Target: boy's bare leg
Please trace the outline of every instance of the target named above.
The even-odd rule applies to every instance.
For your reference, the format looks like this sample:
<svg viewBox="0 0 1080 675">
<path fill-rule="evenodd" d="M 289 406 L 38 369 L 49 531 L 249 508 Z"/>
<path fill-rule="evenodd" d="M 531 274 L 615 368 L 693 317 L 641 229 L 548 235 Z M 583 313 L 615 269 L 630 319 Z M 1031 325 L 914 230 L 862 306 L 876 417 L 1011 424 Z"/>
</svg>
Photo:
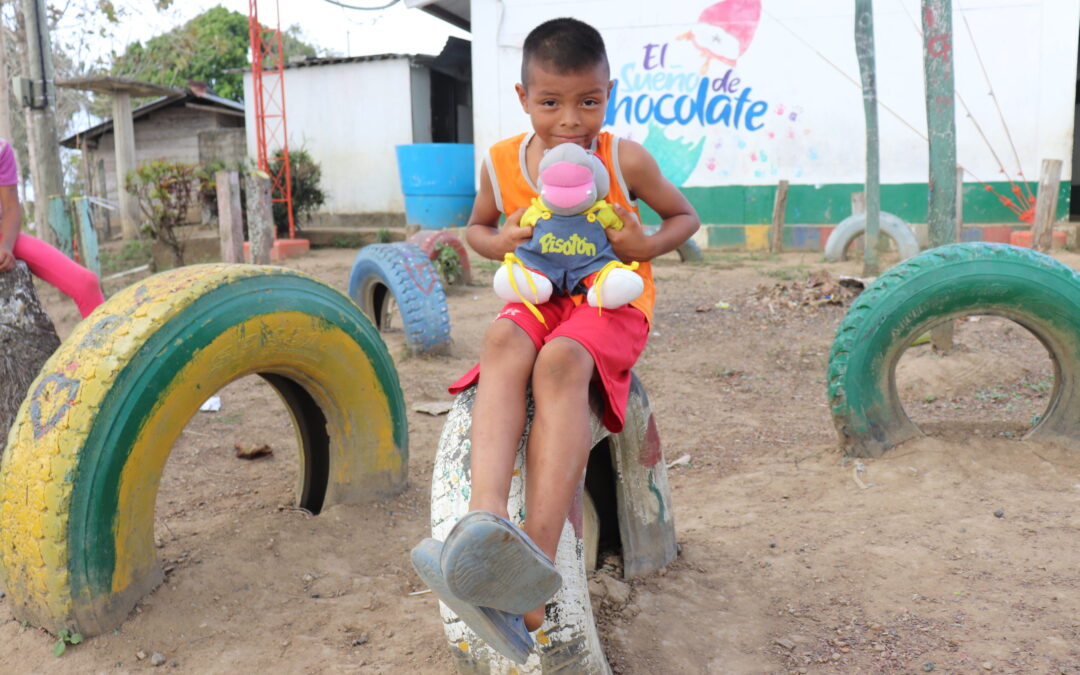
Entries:
<svg viewBox="0 0 1080 675">
<path fill-rule="evenodd" d="M 537 357 L 532 370 L 532 388 L 535 404 L 535 411 L 526 454 L 526 516 L 525 531 L 549 558 L 554 561 L 559 539 L 573 499 L 581 481 L 587 462 L 591 443 L 589 385 L 594 369 L 594 362 L 590 353 L 578 342 L 569 338 L 556 338 L 544 346 Z M 537 630 L 544 620 L 544 608 L 540 607 L 525 615 L 526 628 L 530 631 Z"/>
<path fill-rule="evenodd" d="M 480 359 L 480 379 L 472 413 L 471 452 L 471 488 L 469 510 L 485 510 L 507 518 L 507 505 L 516 451 L 524 428 L 526 409 L 525 393 L 537 352 L 530 337 L 512 321 L 504 318 L 495 320 L 485 332 Z"/>
</svg>

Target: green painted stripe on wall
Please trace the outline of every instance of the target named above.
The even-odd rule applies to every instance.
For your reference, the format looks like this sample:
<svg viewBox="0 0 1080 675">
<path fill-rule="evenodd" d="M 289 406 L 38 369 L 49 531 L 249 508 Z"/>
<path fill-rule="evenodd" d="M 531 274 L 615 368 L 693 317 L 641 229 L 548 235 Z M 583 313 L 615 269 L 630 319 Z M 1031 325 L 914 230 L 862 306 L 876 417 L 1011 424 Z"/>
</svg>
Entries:
<svg viewBox="0 0 1080 675">
<path fill-rule="evenodd" d="M 694 206 L 704 224 L 768 224 L 771 220 L 775 186 L 682 187 L 683 192 Z M 790 185 L 785 220 L 792 224 L 836 224 L 851 213 L 851 194 L 864 190 L 862 184 L 830 184 L 817 187 L 810 185 Z M 923 223 L 927 221 L 928 187 L 926 183 L 881 185 L 881 208 L 910 223 Z M 963 185 L 964 224 L 1020 222 L 1009 209 L 1000 203 L 996 195 L 986 190 L 983 184 L 972 183 Z M 1071 187 L 1070 182 L 1063 182 L 1058 192 L 1057 218 L 1068 216 Z M 642 203 L 642 216 L 645 224 L 658 224 L 661 220 L 654 211 Z M 1007 183 L 991 183 L 992 187 L 999 193 L 1012 197 L 1011 186 Z"/>
</svg>

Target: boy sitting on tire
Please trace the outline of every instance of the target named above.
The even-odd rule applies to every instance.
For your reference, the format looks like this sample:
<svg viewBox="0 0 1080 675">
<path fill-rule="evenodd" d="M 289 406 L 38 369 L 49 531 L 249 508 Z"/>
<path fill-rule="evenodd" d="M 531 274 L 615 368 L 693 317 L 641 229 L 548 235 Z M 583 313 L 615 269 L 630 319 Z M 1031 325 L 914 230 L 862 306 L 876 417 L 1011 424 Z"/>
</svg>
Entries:
<svg viewBox="0 0 1080 675">
<path fill-rule="evenodd" d="M 491 147 L 466 233 L 469 244 L 482 256 L 499 261 L 533 236 L 533 228 L 518 226 L 523 213 L 537 195 L 538 168 L 545 151 L 569 141 L 595 153 L 609 173 L 611 189 L 608 198 L 624 227 L 603 232 L 619 260 L 636 261 L 644 289 L 641 296 L 621 308 L 599 312 L 584 302 L 584 294 L 558 294 L 537 307 L 543 318 L 536 317 L 519 302 L 508 303 L 485 332 L 479 364 L 450 387 L 452 394 L 479 383 L 472 415 L 470 512 L 457 523 L 444 542 L 426 538 L 411 552 L 419 576 L 481 639 L 508 658 L 523 664 L 534 646 L 530 634 L 544 622 L 544 605 L 561 586 L 561 577 L 552 562 L 571 503 L 582 480 L 590 448 L 590 386 L 595 383 L 602 392 L 604 425 L 614 433 L 623 427 L 632 367 L 646 344 L 656 294 L 649 261 L 681 246 L 699 227 L 697 213 L 679 190 L 661 174 L 656 162 L 641 145 L 601 131 L 612 84 L 603 39 L 593 27 L 574 19 L 562 18 L 542 23 L 527 36 L 523 47 L 521 83 L 515 87 L 522 108 L 530 117 L 534 131 L 504 140 Z M 524 428 L 527 392 L 530 386 L 536 409 L 526 450 L 526 516 L 522 529 L 510 521 L 507 506 L 516 450 Z M 643 200 L 663 218 L 659 232 L 647 237 L 638 218 L 637 200 Z"/>
</svg>

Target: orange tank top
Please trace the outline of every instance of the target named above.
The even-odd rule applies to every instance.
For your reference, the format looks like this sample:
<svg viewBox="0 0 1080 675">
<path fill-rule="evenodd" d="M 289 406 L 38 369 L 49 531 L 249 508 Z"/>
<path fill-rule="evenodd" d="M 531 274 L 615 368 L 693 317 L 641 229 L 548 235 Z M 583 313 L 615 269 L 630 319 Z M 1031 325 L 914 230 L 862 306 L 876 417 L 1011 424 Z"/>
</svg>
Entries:
<svg viewBox="0 0 1080 675">
<path fill-rule="evenodd" d="M 533 133 L 523 133 L 496 143 L 490 148 L 486 167 L 490 178 L 497 207 L 507 216 L 520 208 L 529 208 L 532 199 L 539 196 L 539 191 L 530 179 L 525 161 L 527 144 L 532 139 Z M 610 191 L 605 201 L 619 204 L 640 217 L 638 206 L 629 199 L 628 190 L 618 162 L 618 139 L 609 132 L 600 132 L 594 142 L 592 150 L 603 162 L 610 176 Z M 640 262 L 637 272 L 644 280 L 644 292 L 630 305 L 640 310 L 651 324 L 656 293 L 649 262 Z M 578 304 L 583 301 L 584 296 L 574 296 L 574 302 Z"/>
</svg>

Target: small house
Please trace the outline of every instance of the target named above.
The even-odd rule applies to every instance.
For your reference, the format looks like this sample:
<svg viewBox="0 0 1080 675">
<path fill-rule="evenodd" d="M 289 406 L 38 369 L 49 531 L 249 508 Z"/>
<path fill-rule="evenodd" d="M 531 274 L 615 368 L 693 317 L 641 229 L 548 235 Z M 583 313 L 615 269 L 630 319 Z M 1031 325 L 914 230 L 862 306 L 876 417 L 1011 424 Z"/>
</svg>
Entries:
<svg viewBox="0 0 1080 675">
<path fill-rule="evenodd" d="M 321 168 L 321 188 L 327 197 L 325 203 L 301 228 L 351 225 L 394 226 L 404 225 L 404 202 L 396 162 L 396 146 L 417 143 L 472 143 L 472 121 L 470 48 L 467 41 L 451 37 L 439 55 L 393 54 L 347 57 L 311 58 L 286 64 L 282 75 L 264 72 L 264 89 L 271 89 L 266 79 L 282 77 L 289 151 L 304 149 Z M 251 72 L 244 73 L 248 156 L 257 157 L 255 108 Z M 272 155 L 281 149 L 270 145 L 281 142 L 267 134 L 267 152 Z"/>
<path fill-rule="evenodd" d="M 216 96 L 197 83 L 192 83 L 191 87 L 138 106 L 132 111 L 136 166 L 148 160 L 165 159 L 172 161 L 207 165 L 217 160 L 231 166 L 243 162 L 246 157 L 243 130 L 245 121 L 243 104 Z M 63 147 L 83 150 L 84 170 L 87 175 L 87 190 L 91 195 L 117 202 L 122 182 L 116 171 L 114 120 L 109 119 L 60 140 Z"/>
</svg>

